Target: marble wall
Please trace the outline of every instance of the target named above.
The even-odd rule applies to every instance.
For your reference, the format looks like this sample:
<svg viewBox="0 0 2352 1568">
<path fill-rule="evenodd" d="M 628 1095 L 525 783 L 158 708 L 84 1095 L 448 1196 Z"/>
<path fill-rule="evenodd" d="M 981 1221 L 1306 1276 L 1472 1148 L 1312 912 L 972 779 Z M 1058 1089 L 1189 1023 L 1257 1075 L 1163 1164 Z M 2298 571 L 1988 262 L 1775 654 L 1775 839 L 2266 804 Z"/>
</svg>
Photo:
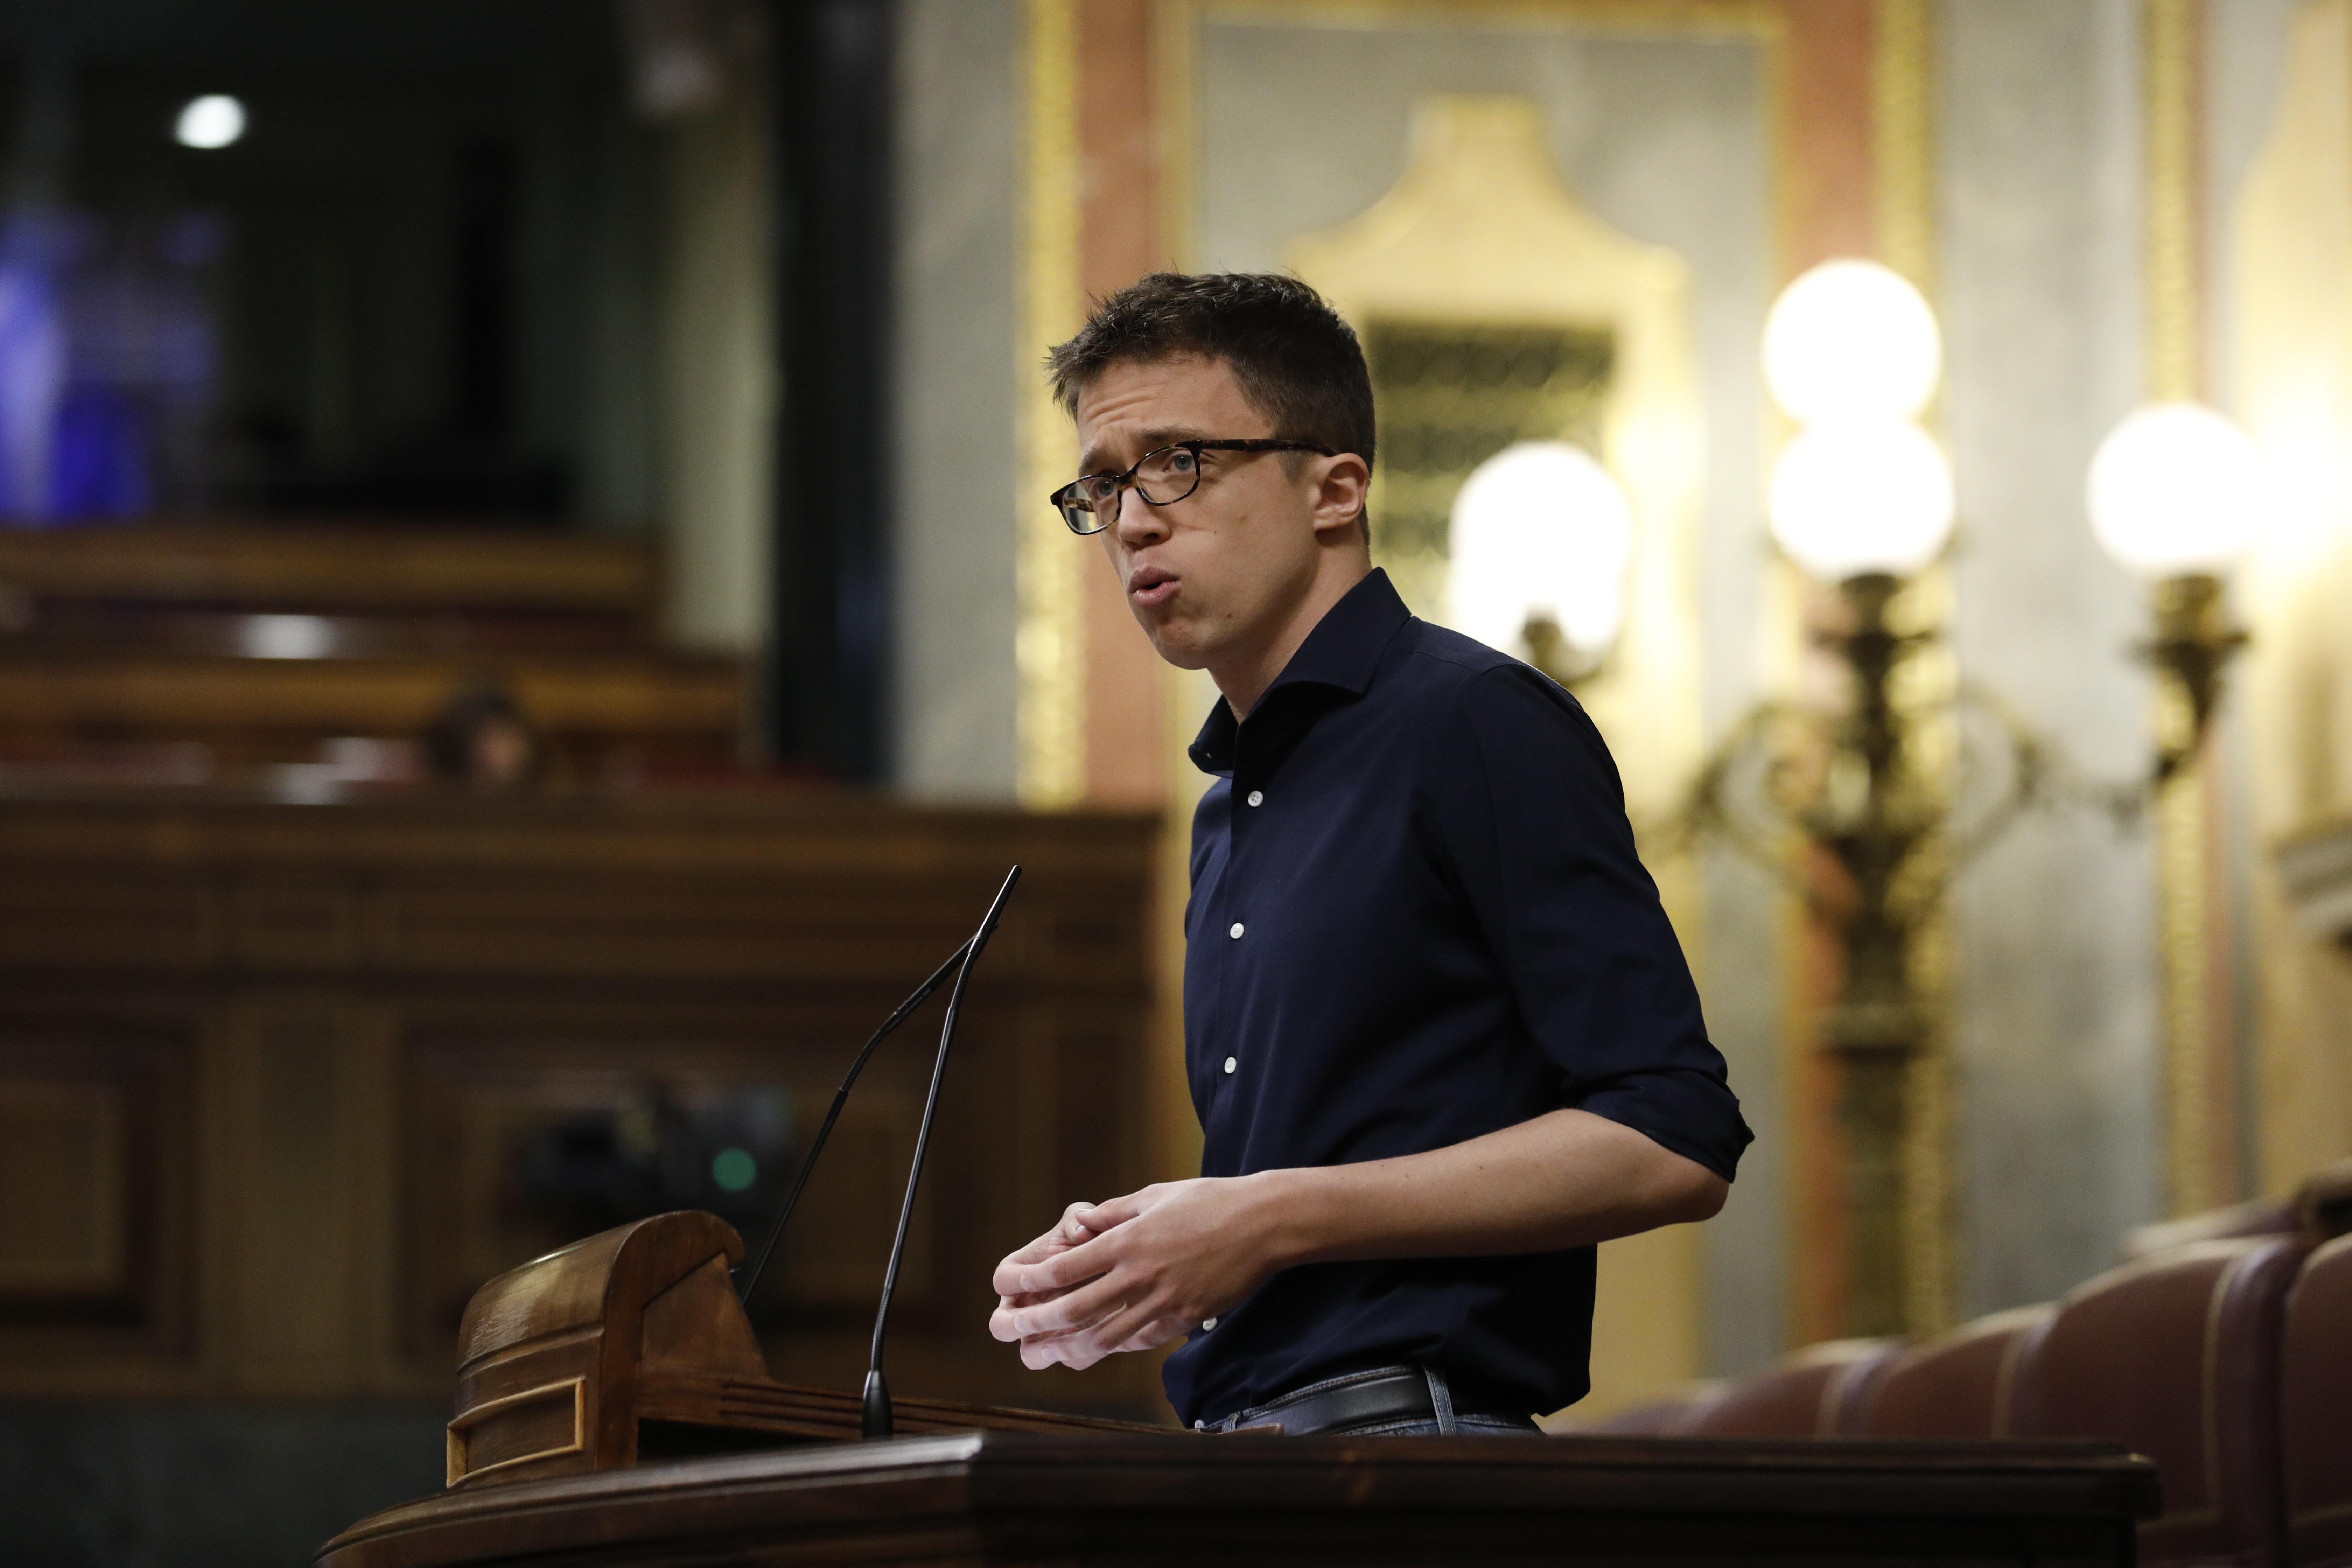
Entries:
<svg viewBox="0 0 2352 1568">
<path fill-rule="evenodd" d="M 1015 261 L 1022 8 L 1017 0 L 906 0 L 898 22 L 898 247 L 897 377 L 897 604 L 895 784 L 906 794 L 926 799 L 1012 800 L 1016 779 L 1015 561 Z"/>
<path fill-rule="evenodd" d="M 2144 165 L 2139 8 L 2128 0 L 1944 0 L 1940 19 L 1939 304 L 1950 357 L 1944 409 L 1961 509 L 1955 644 L 1963 678 L 1998 690 L 2094 777 L 2123 781 L 2146 768 L 2153 745 L 2149 677 L 2129 654 L 2148 626 L 2141 589 L 2095 544 L 2084 516 L 2084 479 L 2099 439 L 2142 396 Z M 1955 1039 L 1961 1100 L 1962 1311 L 1986 1310 L 2052 1296 L 2110 1260 L 2118 1234 L 2163 1212 L 2165 1160 L 2159 1113 L 2162 1038 L 2152 832 L 2124 831 L 2081 811 L 2029 816 L 1961 879 L 1955 914 Z M 2234 354 L 2227 301 L 2236 262 L 2227 220 L 2277 101 L 2291 0 L 2221 0 L 2209 8 L 2205 60 L 2208 396 L 2225 402 Z M 2234 923 L 2241 982 L 2253 973 L 2243 895 L 2249 868 L 2264 849 L 2246 823 L 2248 753 L 2233 705 L 2225 704 L 2218 731 L 2228 848 L 2220 917 Z M 2255 1060 L 2262 1018 L 2242 983 L 2238 1058 Z"/>
<path fill-rule="evenodd" d="M 2093 774 L 2124 780 L 2144 768 L 2150 751 L 2148 679 L 2126 653 L 2146 616 L 2137 587 L 2098 548 L 2084 516 L 2084 477 L 2098 441 L 2140 397 L 2140 123 L 2136 7 L 2126 0 L 1948 0 L 1940 14 L 1939 306 L 1948 345 L 1944 418 L 1960 501 L 1954 646 L 1962 678 L 1995 690 Z M 2158 1031 L 2151 839 L 2080 811 L 2028 816 L 1960 879 L 1954 913 L 1953 1039 L 1958 1080 L 1962 1312 L 2050 1298 L 2108 1261 L 2120 1231 L 2158 1215 L 2162 1157 L 2156 1111 Z"/>
<path fill-rule="evenodd" d="M 666 522 L 666 627 L 682 647 L 747 654 L 760 647 L 770 627 L 774 497 L 773 455 L 776 396 L 772 175 L 768 83 L 755 61 L 742 60 L 717 102 L 679 117 L 665 132 L 660 295 L 660 468 Z"/>
</svg>

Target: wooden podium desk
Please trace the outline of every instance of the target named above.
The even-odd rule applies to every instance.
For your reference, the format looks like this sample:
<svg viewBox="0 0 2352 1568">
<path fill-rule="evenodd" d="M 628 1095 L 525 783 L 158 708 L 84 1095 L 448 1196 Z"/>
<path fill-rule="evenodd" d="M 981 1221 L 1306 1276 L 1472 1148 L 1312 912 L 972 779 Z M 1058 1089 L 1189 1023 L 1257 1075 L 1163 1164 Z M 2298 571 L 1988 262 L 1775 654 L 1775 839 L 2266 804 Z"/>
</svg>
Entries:
<svg viewBox="0 0 2352 1568">
<path fill-rule="evenodd" d="M 560 1565 L 1008 1563 L 1239 1565 L 1262 1563 L 1834 1564 L 2036 1564 L 2038 1568 L 2126 1568 L 2135 1560 L 2135 1521 L 2157 1510 L 2155 1468 L 2111 1445 L 2065 1442 L 1864 1442 L 1598 1437 L 1475 1439 L 1063 1435 L 982 1432 L 815 1447 L 625 1468 L 444 1495 L 376 1514 L 324 1547 L 320 1568 L 556 1568 Z"/>
</svg>

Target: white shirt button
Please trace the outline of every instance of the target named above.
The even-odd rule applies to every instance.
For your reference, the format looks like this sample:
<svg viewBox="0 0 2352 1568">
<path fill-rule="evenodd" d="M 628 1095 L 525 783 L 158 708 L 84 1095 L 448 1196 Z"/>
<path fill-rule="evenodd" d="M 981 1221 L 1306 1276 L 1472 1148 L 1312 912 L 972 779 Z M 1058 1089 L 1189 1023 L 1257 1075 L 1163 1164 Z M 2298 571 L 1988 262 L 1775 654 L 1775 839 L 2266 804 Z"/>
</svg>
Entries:
<svg viewBox="0 0 2352 1568">
<path fill-rule="evenodd" d="M 1229 937 L 1237 940 L 1243 936 L 1245 929 L 1243 922 L 1236 921 L 1233 923 L 1229 930 Z"/>
<path fill-rule="evenodd" d="M 1203 1321 L 1201 1326 L 1203 1331 L 1212 1331 L 1216 1327 L 1219 1320 L 1213 1316 Z"/>
<path fill-rule="evenodd" d="M 1246 804 L 1253 808 L 1262 805 L 1265 797 L 1262 790 L 1252 790 L 1246 798 Z"/>
<path fill-rule="evenodd" d="M 1223 1072 L 1230 1076 L 1237 1071 L 1237 1058 L 1230 1056 L 1223 1061 Z"/>
</svg>

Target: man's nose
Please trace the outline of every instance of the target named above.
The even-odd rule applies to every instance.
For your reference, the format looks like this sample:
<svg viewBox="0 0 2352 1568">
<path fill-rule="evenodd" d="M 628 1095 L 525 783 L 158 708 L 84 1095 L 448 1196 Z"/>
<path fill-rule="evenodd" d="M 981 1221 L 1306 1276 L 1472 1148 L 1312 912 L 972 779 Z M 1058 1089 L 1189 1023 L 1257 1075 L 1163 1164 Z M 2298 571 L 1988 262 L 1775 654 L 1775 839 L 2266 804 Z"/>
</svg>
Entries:
<svg viewBox="0 0 2352 1568">
<path fill-rule="evenodd" d="M 1169 531 L 1162 509 L 1152 505 L 1143 499 L 1139 489 L 1131 486 L 1121 491 L 1116 528 L 1121 543 L 1130 549 L 1139 548 L 1165 538 Z"/>
</svg>

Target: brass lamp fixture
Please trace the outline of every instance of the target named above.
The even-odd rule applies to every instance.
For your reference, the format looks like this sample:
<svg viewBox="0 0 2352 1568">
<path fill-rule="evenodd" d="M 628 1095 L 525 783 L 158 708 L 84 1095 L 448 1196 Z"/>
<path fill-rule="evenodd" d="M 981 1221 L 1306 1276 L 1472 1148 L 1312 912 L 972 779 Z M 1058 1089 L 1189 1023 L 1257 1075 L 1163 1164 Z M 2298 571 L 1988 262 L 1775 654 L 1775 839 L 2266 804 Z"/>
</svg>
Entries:
<svg viewBox="0 0 2352 1568">
<path fill-rule="evenodd" d="M 2201 756 L 2226 665 L 2246 640 L 2226 613 L 2223 578 L 2250 543 L 2262 476 L 2256 451 L 2243 432 L 2219 412 L 2197 403 L 2173 400 L 2144 406 L 2125 418 L 2102 444 L 2090 470 L 2087 498 L 2094 529 L 2105 549 L 2146 584 L 2154 609 L 2155 637 L 2138 650 L 2160 675 L 2157 763 L 2136 804 L 2151 805 L 2156 828 L 2162 1031 L 2160 1122 L 2168 1209 L 2181 1215 L 2238 1196 L 2236 1131 L 2217 1106 L 2216 1083 L 2234 1070 L 2226 1033 L 2215 1030 L 2208 990 L 2214 933 L 2209 919 L 2210 814 Z"/>
<path fill-rule="evenodd" d="M 1775 465 L 1768 498 L 1771 533 L 1781 552 L 1816 581 L 1836 584 L 1845 624 L 1818 637 L 1839 656 L 1851 682 L 1844 711 L 1828 719 L 1780 702 L 1759 707 L 1702 772 L 1687 810 L 1692 826 L 1720 831 L 1795 882 L 1816 919 L 1835 934 L 1844 966 L 1821 1044 L 1837 1061 L 1839 1120 L 1846 1154 L 1848 1331 L 1859 1334 L 1899 1331 L 1910 1316 L 1906 1237 L 1912 1069 L 1932 1045 L 1931 1022 L 1914 981 L 1918 935 L 1941 897 L 1953 857 L 1948 783 L 1919 756 L 1917 719 L 1896 700 L 1906 665 L 1936 637 L 1933 628 L 1900 624 L 1907 584 L 1941 554 L 1954 526 L 1953 479 L 1941 448 L 1917 422 L 1940 377 L 1940 335 L 1927 303 L 1907 281 L 1876 263 L 1843 259 L 1816 268 L 1790 285 L 1767 318 L 1765 374 L 1775 400 L 1800 426 Z M 2011 795 L 2036 776 L 2032 747 L 2015 747 Z M 1792 855 L 1791 831 L 1807 848 Z"/>
<path fill-rule="evenodd" d="M 2131 820 L 2189 768 L 2212 718 L 2225 664 L 2245 640 L 2227 621 L 2221 577 L 2242 546 L 2253 466 L 2252 444 L 2220 414 L 2191 405 L 2159 405 L 2131 416 L 2103 446 L 2090 479 L 2090 514 L 2105 546 L 2151 584 L 2156 634 L 2139 651 L 2178 697 L 2148 774 L 2120 785 L 2087 781 L 1993 695 L 1963 683 L 1939 693 L 1914 676 L 1916 659 L 1940 638 L 1914 584 L 1947 549 L 1955 521 L 1954 481 L 1941 447 L 1918 422 L 1941 377 L 1940 330 L 1924 297 L 1896 273 L 1869 261 L 1838 260 L 1815 268 L 1787 288 L 1768 318 L 1763 353 L 1768 385 L 1798 427 L 1772 469 L 1768 506 L 1771 536 L 1782 555 L 1836 596 L 1813 640 L 1835 655 L 1847 689 L 1834 711 L 1777 700 L 1754 706 L 1707 759 L 1667 837 L 1721 837 L 1785 879 L 1836 945 L 1843 968 L 1819 1044 L 1834 1063 L 1844 1161 L 1846 1333 L 1895 1334 L 1923 1327 L 1935 1310 L 1923 1291 L 1912 1088 L 1937 1026 L 1916 975 L 1922 938 L 1944 903 L 1953 875 L 2030 806 L 2074 803 Z M 1573 686 L 1601 669 L 1623 628 L 1634 528 L 1626 492 L 1593 456 L 1561 442 L 1519 442 L 1487 460 L 1465 483 L 1452 509 L 1445 621 Z"/>
<path fill-rule="evenodd" d="M 2261 489 L 2260 459 L 2251 439 L 2225 416 L 2199 403 L 2168 402 L 2146 405 L 2124 418 L 2102 443 L 2089 472 L 2087 499 L 2094 531 L 2110 554 L 2148 585 L 2156 636 L 2138 651 L 2173 688 L 2180 701 L 2177 720 L 2161 734 L 2152 785 L 2161 788 L 2196 756 L 2212 718 L 2225 666 L 2248 639 L 2228 618 L 2223 580 L 2251 543 L 2254 500 Z"/>
<path fill-rule="evenodd" d="M 1846 1333 L 1895 1334 L 1922 1326 L 1912 1275 L 1911 1075 L 1933 1045 L 1933 1023 L 1915 975 L 1920 935 L 1943 901 L 1953 874 L 2030 806 L 2074 802 L 2133 818 L 2200 750 L 2227 661 L 2245 639 L 2226 621 L 2221 575 L 2242 546 L 2252 447 L 2222 416 L 2195 405 L 2160 405 L 2127 418 L 2102 449 L 2091 478 L 2091 513 L 2102 542 L 2152 584 L 2157 635 L 2139 651 L 2179 693 L 2179 721 L 2164 733 L 2148 776 L 2117 787 L 2078 779 L 2056 750 L 1990 694 L 1969 686 L 1902 702 L 1906 667 L 1938 634 L 1917 621 L 1910 584 L 1948 545 L 1955 518 L 1952 479 L 1941 449 L 1916 422 L 1940 375 L 1939 330 L 1925 300 L 1902 278 L 1874 263 L 1842 259 L 1815 268 L 1788 287 L 1768 318 L 1764 349 L 1767 384 L 1799 427 L 1775 466 L 1768 501 L 1772 538 L 1787 559 L 1838 594 L 1843 623 L 1814 637 L 1838 656 L 1850 686 L 1843 709 L 1829 715 L 1786 702 L 1759 703 L 1716 750 L 1692 788 L 1680 826 L 1725 837 L 1788 879 L 1836 942 L 1844 964 L 1821 1043 L 1837 1063 L 1847 1205 Z M 1921 754 L 1928 726 L 1942 726 L 1954 743 L 1939 767 Z M 1979 780 L 1972 801 L 1958 799 L 1960 778 Z"/>
</svg>

